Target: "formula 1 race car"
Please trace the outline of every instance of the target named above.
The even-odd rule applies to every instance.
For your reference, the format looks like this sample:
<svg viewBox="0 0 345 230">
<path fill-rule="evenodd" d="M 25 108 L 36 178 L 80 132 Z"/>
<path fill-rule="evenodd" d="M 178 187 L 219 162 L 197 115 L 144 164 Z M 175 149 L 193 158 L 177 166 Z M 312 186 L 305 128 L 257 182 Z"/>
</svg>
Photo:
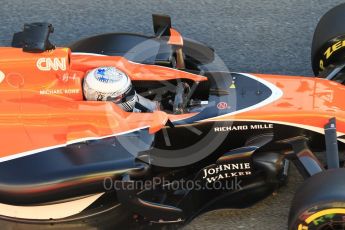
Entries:
<svg viewBox="0 0 345 230">
<path fill-rule="evenodd" d="M 25 24 L 23 31 L 14 34 L 11 47 L 0 47 L 0 226 L 5 229 L 55 229 L 174 228 L 184 225 L 202 213 L 219 208 L 245 208 L 265 198 L 286 182 L 291 161 L 306 180 L 296 194 L 290 210 L 289 229 L 345 229 L 345 171 L 339 152 L 345 150 L 345 28 L 341 22 L 345 20 L 345 3 L 328 12 L 320 21 L 315 32 L 312 48 L 312 65 L 316 78 L 256 74 L 232 73 L 223 65 L 211 47 L 183 37 L 171 25 L 170 17 L 165 15 L 153 15 L 154 36 L 120 33 L 103 34 L 83 39 L 63 48 L 57 48 L 48 39 L 54 28 L 48 23 Z"/>
</svg>

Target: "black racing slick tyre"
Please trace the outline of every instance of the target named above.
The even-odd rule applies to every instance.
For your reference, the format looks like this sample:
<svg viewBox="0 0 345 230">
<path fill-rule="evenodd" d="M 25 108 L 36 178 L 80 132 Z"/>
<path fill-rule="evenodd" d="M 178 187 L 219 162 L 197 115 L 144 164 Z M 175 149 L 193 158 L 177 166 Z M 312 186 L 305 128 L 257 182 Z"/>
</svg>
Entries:
<svg viewBox="0 0 345 230">
<path fill-rule="evenodd" d="M 314 33 L 311 51 L 311 55 L 312 67 L 315 75 L 317 76 L 330 65 L 345 61 L 345 3 L 335 7 L 326 13 L 320 20 L 316 28 Z"/>
<path fill-rule="evenodd" d="M 345 169 L 334 169 L 319 173 L 313 176 L 304 182 L 295 195 L 290 211 L 289 220 L 289 230 L 322 230 L 341 229 L 345 229 Z"/>
</svg>

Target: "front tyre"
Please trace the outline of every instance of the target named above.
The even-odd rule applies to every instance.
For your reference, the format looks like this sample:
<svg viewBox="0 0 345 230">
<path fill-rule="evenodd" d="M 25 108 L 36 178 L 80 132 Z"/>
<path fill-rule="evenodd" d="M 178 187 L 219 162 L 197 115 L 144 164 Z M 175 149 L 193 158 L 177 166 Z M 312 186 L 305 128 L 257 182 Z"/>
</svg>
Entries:
<svg viewBox="0 0 345 230">
<path fill-rule="evenodd" d="M 316 174 L 304 182 L 295 195 L 290 211 L 289 220 L 289 230 L 332 230 L 345 229 L 345 169 L 333 169 Z"/>
</svg>

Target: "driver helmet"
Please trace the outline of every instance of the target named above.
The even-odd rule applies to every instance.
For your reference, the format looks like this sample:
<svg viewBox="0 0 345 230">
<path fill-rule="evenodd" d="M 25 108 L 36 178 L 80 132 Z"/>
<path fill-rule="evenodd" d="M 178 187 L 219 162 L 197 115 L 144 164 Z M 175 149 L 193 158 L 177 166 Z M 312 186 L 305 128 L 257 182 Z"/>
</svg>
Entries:
<svg viewBox="0 0 345 230">
<path fill-rule="evenodd" d="M 132 111 L 138 98 L 135 91 L 133 87 L 130 79 L 125 73 L 118 69 L 114 67 L 100 67 L 92 70 L 87 73 L 84 79 L 83 88 L 83 92 L 86 100 L 95 101 L 112 101 L 120 106 L 123 110 L 128 111 Z"/>
</svg>

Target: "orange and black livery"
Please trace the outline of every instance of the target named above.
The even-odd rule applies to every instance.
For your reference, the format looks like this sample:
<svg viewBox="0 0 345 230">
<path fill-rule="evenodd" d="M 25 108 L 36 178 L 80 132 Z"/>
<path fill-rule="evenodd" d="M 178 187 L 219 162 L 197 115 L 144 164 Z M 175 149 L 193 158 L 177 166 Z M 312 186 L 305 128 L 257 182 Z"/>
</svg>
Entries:
<svg viewBox="0 0 345 230">
<path fill-rule="evenodd" d="M 12 47 L 0 47 L 0 225 L 10 228 L 16 226 L 27 229 L 52 228 L 86 228 L 107 229 L 119 226 L 138 228 L 142 226 L 182 226 L 201 213 L 214 209 L 247 207 L 270 195 L 286 182 L 290 162 L 294 163 L 306 181 L 297 193 L 290 212 L 289 229 L 334 229 L 328 226 L 344 226 L 345 208 L 344 177 L 345 173 L 339 152 L 345 150 L 345 61 L 344 44 L 345 28 L 336 26 L 328 31 L 329 25 L 345 20 L 345 4 L 330 11 L 321 19 L 314 37 L 312 52 L 312 64 L 316 77 L 284 76 L 261 74 L 236 73 L 217 68 L 215 51 L 207 45 L 185 38 L 171 26 L 170 16 L 153 14 L 154 36 L 125 33 L 109 33 L 81 39 L 66 47 L 56 47 L 48 38 L 54 30 L 50 23 L 25 24 L 24 29 L 13 36 Z M 92 70 L 101 67 L 114 67 L 130 78 L 135 92 L 142 97 L 157 104 L 157 109 L 151 110 L 139 103 L 135 104 L 140 110 L 125 111 L 111 99 L 102 101 L 86 100 L 83 87 L 86 75 Z M 314 153 L 324 151 L 325 161 L 319 159 Z M 240 188 L 228 186 L 235 181 L 240 181 Z M 152 182 L 150 188 L 143 186 L 147 181 Z M 182 181 L 192 182 L 192 188 Z"/>
</svg>

